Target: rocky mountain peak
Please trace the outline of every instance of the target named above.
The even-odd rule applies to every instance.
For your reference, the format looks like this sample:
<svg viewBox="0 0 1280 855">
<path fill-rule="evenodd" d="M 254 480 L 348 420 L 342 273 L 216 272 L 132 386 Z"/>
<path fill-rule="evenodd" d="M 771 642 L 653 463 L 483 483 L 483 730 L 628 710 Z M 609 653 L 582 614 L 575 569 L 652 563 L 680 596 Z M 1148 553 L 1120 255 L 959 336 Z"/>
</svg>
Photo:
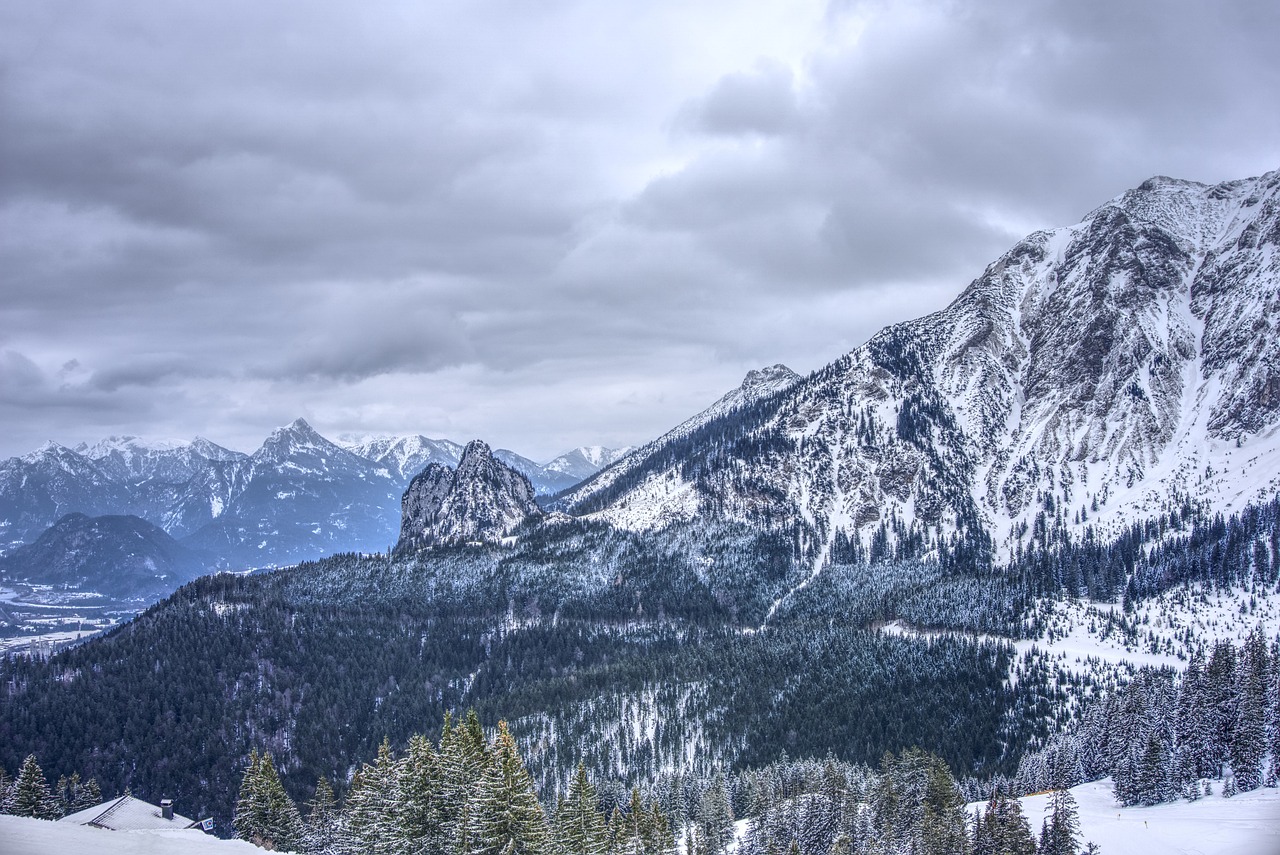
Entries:
<svg viewBox="0 0 1280 855">
<path fill-rule="evenodd" d="M 455 471 L 436 463 L 430 464 L 412 480 L 402 499 L 402 523 L 399 550 L 412 550 L 432 546 L 477 542 L 496 543 L 507 531 L 532 516 L 540 516 L 542 512 L 534 500 L 534 490 L 527 477 L 499 460 L 487 444 L 478 439 L 466 444 Z"/>
<path fill-rule="evenodd" d="M 756 394 L 766 394 L 783 389 L 793 384 L 800 379 L 800 375 L 793 371 L 783 364 L 776 364 L 764 368 L 752 370 L 748 372 L 739 388 L 743 393 Z"/>
<path fill-rule="evenodd" d="M 811 527 L 815 567 L 845 543 L 897 525 L 917 526 L 926 540 L 977 532 L 1005 555 L 1033 536 L 1044 520 L 1113 535 L 1131 522 L 1188 499 L 1227 513 L 1280 487 L 1280 248 L 1280 171 L 1213 186 L 1158 177 L 1109 201 L 1076 225 L 1033 233 L 999 257 L 943 311 L 886 328 L 852 352 L 799 383 L 783 369 L 763 369 L 706 411 L 577 489 L 563 505 L 625 527 L 641 530 L 716 515 L 735 521 L 802 520 Z M 782 389 L 765 391 L 772 374 Z"/>
<path fill-rule="evenodd" d="M 253 456 L 257 461 L 278 462 L 299 456 L 344 457 L 350 453 L 325 438 L 316 431 L 303 418 L 298 418 L 288 425 L 274 430 L 264 442 L 262 446 Z"/>
</svg>

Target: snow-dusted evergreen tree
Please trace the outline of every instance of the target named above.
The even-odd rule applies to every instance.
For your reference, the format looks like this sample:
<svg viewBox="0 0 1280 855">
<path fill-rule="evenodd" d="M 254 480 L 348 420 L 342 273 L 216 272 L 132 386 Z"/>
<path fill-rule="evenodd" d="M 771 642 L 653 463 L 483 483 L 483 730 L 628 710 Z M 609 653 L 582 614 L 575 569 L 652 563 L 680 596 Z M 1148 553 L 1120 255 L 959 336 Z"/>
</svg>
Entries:
<svg viewBox="0 0 1280 855">
<path fill-rule="evenodd" d="M 326 777 L 321 776 L 317 781 L 313 798 L 308 804 L 308 814 L 305 821 L 305 848 L 309 853 L 323 853 L 333 844 L 339 815 L 338 803 L 331 785 Z"/>
<path fill-rule="evenodd" d="M 936 763 L 931 764 L 927 776 L 922 815 L 921 840 L 922 845 L 918 850 L 921 855 L 966 855 L 969 850 L 969 839 L 967 835 L 967 818 L 964 808 L 964 800 L 952 775 L 944 762 L 939 759 Z"/>
<path fill-rule="evenodd" d="M 588 778 L 583 764 L 579 763 L 574 777 L 570 782 L 567 795 L 559 804 L 555 816 L 555 824 L 557 843 L 565 855 L 606 855 L 610 848 L 608 822 L 600 810 L 598 794 Z"/>
<path fill-rule="evenodd" d="M 251 754 L 240 788 L 233 825 L 238 837 L 268 848 L 283 850 L 297 850 L 305 846 L 305 830 L 298 810 L 283 788 L 270 753 L 258 754 L 255 749 Z"/>
<path fill-rule="evenodd" d="M 506 722 L 501 721 L 491 751 L 492 758 L 479 782 L 471 813 L 470 852 L 480 855 L 543 855 L 552 849 L 545 813 L 533 789 L 533 784 Z"/>
<path fill-rule="evenodd" d="M 440 755 L 427 737 L 415 734 L 410 740 L 406 754 L 399 765 L 398 787 L 400 832 L 406 843 L 408 851 L 441 851 L 447 838 L 444 819 L 442 796 L 444 786 Z"/>
<path fill-rule="evenodd" d="M 63 815 L 76 812 L 99 804 L 102 800 L 100 790 L 95 779 L 91 779 L 87 782 L 83 782 L 79 773 L 75 772 L 69 777 L 64 776 L 60 777 L 55 788 L 55 796 L 59 803 L 60 811 Z"/>
<path fill-rule="evenodd" d="M 729 842 L 733 839 L 734 816 L 723 774 L 718 771 L 700 801 L 696 817 L 700 848 L 700 852 L 706 855 L 723 855 Z"/>
<path fill-rule="evenodd" d="M 974 855 L 1036 855 L 1036 842 L 1028 822 L 1022 811 L 1020 803 L 997 792 L 991 797 L 984 814 L 979 815 L 975 824 L 974 845 L 973 849 Z"/>
<path fill-rule="evenodd" d="M 442 780 L 440 803 L 442 828 L 450 848 L 455 852 L 469 855 L 474 849 L 471 837 L 474 826 L 472 815 L 474 811 L 473 792 L 493 762 L 478 716 L 471 710 L 464 721 L 454 725 L 451 715 L 446 715 L 439 748 L 440 773 Z"/>
<path fill-rule="evenodd" d="M 1046 809 L 1047 815 L 1043 825 L 1038 849 L 1039 855 L 1077 855 L 1079 848 L 1079 838 L 1080 828 L 1077 804 L 1069 791 L 1065 789 L 1058 789 L 1051 792 Z"/>
<path fill-rule="evenodd" d="M 1175 733 L 1177 745 L 1177 758 L 1175 764 L 1175 779 L 1179 785 L 1185 787 L 1201 778 L 1214 776 L 1217 771 L 1214 767 L 1212 742 L 1214 729 L 1206 691 L 1203 654 L 1197 649 L 1192 655 L 1179 687 L 1176 711 Z"/>
<path fill-rule="evenodd" d="M 379 748 L 377 759 L 373 764 L 366 764 L 356 773 L 344 804 L 336 835 L 338 852 L 344 855 L 398 855 L 406 848 L 399 817 L 400 799 L 399 787 L 400 769 L 388 742 L 385 738 Z"/>
<path fill-rule="evenodd" d="M 61 815 L 60 807 L 57 799 L 51 791 L 43 771 L 39 765 L 34 754 L 29 754 L 25 759 L 16 777 L 10 787 L 4 806 L 4 813 L 17 816 L 51 820 L 56 819 Z"/>
<path fill-rule="evenodd" d="M 1231 736 L 1229 751 L 1236 784 L 1241 791 L 1254 790 L 1263 784 L 1262 761 L 1267 748 L 1267 679 L 1269 668 L 1266 643 L 1260 625 L 1248 637 L 1238 661 L 1236 688 L 1237 705 L 1235 726 Z"/>
<path fill-rule="evenodd" d="M 1207 777 L 1219 777 L 1222 764 L 1228 760 L 1235 727 L 1237 705 L 1236 686 L 1236 650 L 1229 640 L 1220 640 L 1215 644 L 1206 669 L 1205 697 L 1210 714 L 1210 733 L 1209 737 L 1211 761 L 1215 771 Z"/>
</svg>

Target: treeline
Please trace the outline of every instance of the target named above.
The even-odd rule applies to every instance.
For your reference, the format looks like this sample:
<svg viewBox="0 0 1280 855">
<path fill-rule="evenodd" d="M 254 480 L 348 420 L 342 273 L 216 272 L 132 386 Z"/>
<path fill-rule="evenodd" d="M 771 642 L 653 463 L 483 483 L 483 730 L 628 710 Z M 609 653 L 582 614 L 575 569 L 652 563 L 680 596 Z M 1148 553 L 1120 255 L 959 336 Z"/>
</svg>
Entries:
<svg viewBox="0 0 1280 855">
<path fill-rule="evenodd" d="M 14 779 L 9 779 L 4 769 L 0 766 L 0 813 L 18 816 L 52 820 L 97 805 L 103 800 L 96 779 L 83 780 L 78 772 L 69 776 L 61 776 L 52 790 L 34 754 L 28 754 Z"/>
<path fill-rule="evenodd" d="M 1123 602 L 1128 608 L 1172 588 L 1197 584 L 1208 590 L 1253 589 L 1275 591 L 1280 583 L 1280 495 L 1270 501 L 1251 505 L 1229 517 L 1211 515 L 1189 502 L 1167 509 L 1150 520 L 1131 525 L 1115 538 L 1102 540 L 1088 525 L 1081 536 L 1070 536 L 1065 525 L 1067 511 L 1049 497 L 1028 532 L 1029 544 L 1019 538 L 1007 572 L 1035 596 L 1087 597 L 1098 602 Z"/>
<path fill-rule="evenodd" d="M 910 744 L 928 747 L 961 771 L 1013 770 L 1023 743 L 1047 736 L 1040 701 L 1053 690 L 1029 680 L 1007 685 L 1011 647 L 952 639 L 931 643 L 866 632 L 863 625 L 806 608 L 786 611 L 765 633 L 741 634 L 729 617 L 732 592 L 689 594 L 685 606 L 648 594 L 649 579 L 684 571 L 663 561 L 663 553 L 584 529 L 579 538 L 544 544 L 583 564 L 609 548 L 610 570 L 623 578 L 599 598 L 578 593 L 569 570 L 534 593 L 500 554 L 445 550 L 428 565 L 349 555 L 260 577 L 217 576 L 201 579 L 115 632 L 41 662 L 19 657 L 0 662 L 0 762 L 13 768 L 34 751 L 51 770 L 91 774 L 111 793 L 131 786 L 143 797 L 172 797 L 225 825 L 242 765 L 254 745 L 272 751 L 288 792 L 298 794 L 322 774 L 336 780 L 388 736 L 398 744 L 447 711 L 475 707 L 490 720 L 508 715 L 516 737 L 538 747 L 529 762 L 537 783 L 554 787 L 581 762 L 602 779 L 631 771 L 648 778 L 681 761 L 691 743 L 708 762 L 726 765 L 768 762 L 783 750 L 866 762 Z M 651 723 L 640 731 L 619 725 L 642 707 Z M 734 556 L 742 541 L 703 544 Z"/>
<path fill-rule="evenodd" d="M 916 748 L 883 755 L 878 770 L 835 760 L 787 760 L 729 775 L 719 768 L 708 776 L 665 775 L 647 788 L 634 787 L 616 799 L 617 783 L 598 789 L 582 765 L 562 789 L 541 801 L 505 722 L 488 739 L 473 712 L 460 724 L 447 719 L 438 743 L 416 734 L 399 755 L 384 741 L 376 760 L 360 767 L 340 802 L 326 778 L 318 781 L 304 816 L 284 791 L 269 754 L 252 754 L 239 791 L 234 826 L 237 836 L 267 847 L 317 855 L 439 853 L 443 855 L 662 855 L 724 855 L 732 849 L 742 855 L 789 852 L 795 855 L 1077 855 L 1080 851 L 1079 819 L 1072 796 L 1064 790 L 1055 791 L 1037 837 L 1017 801 L 995 793 L 984 809 L 968 815 L 960 789 L 944 760 Z M 748 820 L 745 831 L 736 824 L 739 817 Z"/>
<path fill-rule="evenodd" d="M 1143 668 L 1132 680 L 1089 705 L 1074 724 L 1040 750 L 1024 756 L 1014 777 L 967 781 L 966 790 L 971 797 L 995 789 L 1013 796 L 1038 791 L 1055 784 L 1069 786 L 1110 776 L 1114 781 L 1116 799 L 1123 805 L 1151 805 L 1183 798 L 1194 801 L 1209 791 L 1209 780 L 1223 778 L 1223 795 L 1276 785 L 1280 774 L 1280 641 L 1267 642 L 1259 627 L 1239 647 L 1226 640 L 1215 643 L 1208 657 L 1198 650 L 1181 676 L 1170 669 Z"/>
<path fill-rule="evenodd" d="M 281 785 L 270 754 L 252 754 L 239 791 L 233 823 L 236 835 L 268 848 L 326 855 L 395 855 L 424 852 L 476 855 L 538 855 L 555 853 L 657 855 L 676 851 L 671 823 L 656 805 L 643 803 L 638 789 L 633 790 L 629 803 L 606 816 L 586 771 L 581 765 L 552 812 L 545 811 L 506 722 L 500 722 L 493 738 L 488 740 L 474 711 L 456 725 L 447 717 L 438 743 L 414 734 L 403 754 L 397 756 L 385 740 L 374 762 L 365 764 L 355 774 L 340 805 L 327 778 L 318 781 L 305 819 Z"/>
</svg>

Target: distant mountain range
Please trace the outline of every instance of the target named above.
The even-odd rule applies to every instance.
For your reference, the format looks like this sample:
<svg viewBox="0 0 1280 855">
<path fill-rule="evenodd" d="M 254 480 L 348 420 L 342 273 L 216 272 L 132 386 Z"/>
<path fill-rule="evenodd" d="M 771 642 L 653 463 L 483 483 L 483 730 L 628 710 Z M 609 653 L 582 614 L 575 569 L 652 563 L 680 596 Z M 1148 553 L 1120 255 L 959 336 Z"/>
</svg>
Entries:
<svg viewBox="0 0 1280 855">
<path fill-rule="evenodd" d="M 7 552 L 36 540 L 69 513 L 93 517 L 129 515 L 148 521 L 190 549 L 205 555 L 209 566 L 236 567 L 281 565 L 344 551 L 380 551 L 395 545 L 400 525 L 402 495 L 412 478 L 431 464 L 455 468 L 463 457 L 464 445 L 420 436 L 372 438 L 340 445 L 323 437 L 301 419 L 275 430 L 252 455 L 230 450 L 200 437 L 191 442 L 148 442 L 135 437 L 115 437 L 71 449 L 50 441 L 33 453 L 0 462 L 0 542 Z M 547 496 L 572 486 L 627 451 L 591 447 L 576 449 L 542 466 L 512 451 L 498 450 L 493 456 L 529 479 L 536 496 Z"/>
</svg>

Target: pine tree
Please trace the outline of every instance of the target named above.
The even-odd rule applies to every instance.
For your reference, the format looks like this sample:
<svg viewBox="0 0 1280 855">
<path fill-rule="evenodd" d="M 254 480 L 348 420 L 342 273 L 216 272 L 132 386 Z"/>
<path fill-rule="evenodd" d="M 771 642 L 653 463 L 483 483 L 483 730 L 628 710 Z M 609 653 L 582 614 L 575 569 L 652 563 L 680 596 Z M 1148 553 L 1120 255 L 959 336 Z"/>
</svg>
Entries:
<svg viewBox="0 0 1280 855">
<path fill-rule="evenodd" d="M 51 791 L 46 778 L 34 755 L 30 753 L 25 759 L 16 778 L 11 786 L 4 808 L 4 812 L 16 816 L 53 820 L 61 815 L 57 799 Z"/>
<path fill-rule="evenodd" d="M 1175 734 L 1177 756 L 1176 781 L 1183 785 L 1201 778 L 1214 776 L 1217 772 L 1213 763 L 1213 729 L 1205 684 L 1203 656 L 1198 649 L 1193 654 L 1180 683 L 1176 708 Z"/>
<path fill-rule="evenodd" d="M 240 786 L 235 807 L 232 824 L 237 836 L 241 839 L 248 840 L 261 839 L 263 824 L 259 802 L 260 786 L 260 758 L 257 751 L 254 747 L 250 753 Z"/>
<path fill-rule="evenodd" d="M 400 831 L 411 851 L 439 851 L 445 844 L 446 832 L 442 799 L 443 786 L 441 760 L 435 749 L 426 737 L 417 734 L 410 739 L 407 752 L 400 765 L 398 787 Z"/>
<path fill-rule="evenodd" d="M 997 792 L 992 797 L 980 824 L 976 824 L 974 855 L 1036 855 L 1036 843 L 1030 827 L 1018 801 Z"/>
<path fill-rule="evenodd" d="M 1039 848 L 1040 855 L 1077 855 L 1080 827 L 1077 806 L 1073 796 L 1067 789 L 1057 789 L 1051 792 L 1046 810 L 1048 815 L 1043 826 Z"/>
<path fill-rule="evenodd" d="M 391 750 L 389 740 L 383 739 L 375 763 L 364 765 L 354 778 L 339 821 L 336 834 L 338 851 L 347 855 L 398 855 L 404 847 L 404 839 L 399 816 L 399 764 Z"/>
<path fill-rule="evenodd" d="M 100 788 L 95 778 L 91 778 L 76 791 L 70 810 L 72 812 L 83 810 L 97 805 L 103 802 Z"/>
<path fill-rule="evenodd" d="M 1258 788 L 1262 782 L 1262 759 L 1267 747 L 1266 732 L 1268 656 L 1260 625 L 1250 635 L 1238 660 L 1236 720 L 1230 743 L 1230 757 L 1236 783 L 1241 792 Z"/>
<path fill-rule="evenodd" d="M 308 852 L 317 853 L 324 853 L 333 843 L 339 814 L 336 796 L 327 778 L 322 776 L 317 781 L 313 798 L 308 804 L 308 813 L 305 825 L 305 847 Z"/>
<path fill-rule="evenodd" d="M 710 786 L 701 799 L 697 813 L 697 827 L 707 855 L 723 855 L 728 844 L 733 838 L 734 815 L 731 807 L 722 773 L 717 772 Z"/>
<path fill-rule="evenodd" d="M 1222 764 L 1228 759 L 1235 728 L 1237 703 L 1236 688 L 1236 656 L 1234 647 L 1229 641 L 1221 640 L 1215 644 L 1205 674 L 1205 693 L 1209 715 L 1210 731 L 1209 735 L 1210 757 L 1213 770 L 1207 777 L 1220 777 Z"/>
<path fill-rule="evenodd" d="M 551 850 L 545 814 L 534 792 L 532 781 L 524 765 L 506 722 L 501 721 L 491 751 L 492 757 L 477 788 L 471 815 L 471 851 L 479 855 L 541 855 Z"/>
<path fill-rule="evenodd" d="M 967 835 L 967 822 L 963 799 L 947 766 L 940 758 L 932 758 L 927 774 L 923 805 L 920 852 L 924 855 L 965 855 L 969 850 L 969 839 Z"/>
<path fill-rule="evenodd" d="M 268 848 L 279 849 L 298 849 L 305 844 L 304 828 L 298 810 L 283 788 L 269 753 L 259 754 L 254 750 L 251 754 L 240 788 L 233 825 L 238 837 Z"/>
<path fill-rule="evenodd" d="M 472 709 L 463 723 L 454 724 L 450 713 L 446 715 L 438 751 L 442 784 L 440 796 L 440 811 L 442 828 L 449 847 L 454 852 L 468 855 L 473 851 L 472 832 L 473 792 L 493 761 L 477 718 Z"/>
<path fill-rule="evenodd" d="M 561 851 L 567 855 L 606 855 L 610 848 L 608 822 L 600 811 L 598 795 L 588 778 L 583 764 L 579 763 L 574 777 L 570 783 L 567 796 L 557 808 L 555 820 L 557 842 Z"/>
</svg>

